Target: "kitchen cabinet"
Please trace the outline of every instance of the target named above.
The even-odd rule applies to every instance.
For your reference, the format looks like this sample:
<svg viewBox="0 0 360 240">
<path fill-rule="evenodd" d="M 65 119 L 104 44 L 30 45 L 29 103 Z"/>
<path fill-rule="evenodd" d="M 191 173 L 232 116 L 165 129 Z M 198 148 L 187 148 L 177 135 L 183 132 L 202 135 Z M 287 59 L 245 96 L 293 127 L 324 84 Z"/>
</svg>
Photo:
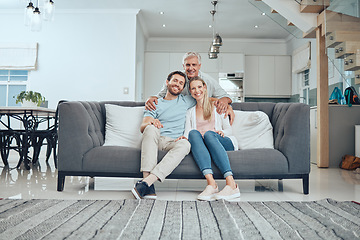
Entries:
<svg viewBox="0 0 360 240">
<path fill-rule="evenodd" d="M 254 97 L 291 97 L 291 56 L 245 56 L 245 74 L 246 90 L 247 96 Z"/>
<path fill-rule="evenodd" d="M 170 72 L 177 70 L 183 70 L 182 59 L 185 53 L 161 52 L 145 52 L 145 71 L 144 96 L 145 100 L 152 95 L 156 95 L 160 90 L 165 82 L 166 78 Z M 220 79 L 219 78 L 219 72 L 227 72 L 244 71 L 244 54 L 238 53 L 221 53 L 218 55 L 218 59 L 208 59 L 208 53 L 202 52 L 200 54 L 202 58 L 200 70 L 208 74 L 216 80 Z"/>
<path fill-rule="evenodd" d="M 219 71 L 218 64 L 218 60 L 216 59 L 209 59 L 207 55 L 207 53 L 200 53 L 201 58 L 202 56 L 201 63 L 201 71 L 202 71 L 209 74 L 212 73 L 218 73 Z M 170 63 L 170 69 L 169 73 L 172 71 L 179 70 L 183 70 L 183 59 L 184 53 L 169 53 Z"/>
<path fill-rule="evenodd" d="M 258 56 L 246 56 L 245 59 L 245 78 L 246 85 L 245 89 L 246 89 L 247 96 L 254 96 L 259 95 L 259 68 L 258 70 L 259 64 L 259 60 Z"/>
<path fill-rule="evenodd" d="M 261 56 L 258 61 L 259 65 L 258 64 L 259 77 L 258 82 L 259 80 L 259 95 L 264 96 L 268 96 L 275 95 L 275 67 L 274 56 Z"/>
<path fill-rule="evenodd" d="M 222 73 L 240 72 L 244 72 L 244 54 L 238 53 L 220 53 L 218 56 L 218 60 L 219 72 Z"/>
<path fill-rule="evenodd" d="M 207 73 L 211 75 L 212 73 L 217 76 L 216 77 L 215 79 L 219 78 L 218 77 L 219 69 L 218 59 L 209 59 L 208 54 L 209 53 L 200 53 L 201 57 L 202 57 L 201 64 L 201 71 Z"/>
<path fill-rule="evenodd" d="M 286 96 L 290 96 L 292 92 L 291 87 L 292 80 L 291 71 L 291 56 L 275 56 L 275 95 Z"/>
<path fill-rule="evenodd" d="M 201 71 L 208 73 L 220 73 L 218 72 L 225 73 L 239 71 L 244 72 L 244 54 L 238 53 L 220 53 L 217 59 L 208 59 L 208 53 L 200 53 L 201 57 L 202 57 L 201 62 Z M 182 60 L 184 53 L 169 53 L 170 59 L 170 68 L 173 70 L 183 69 Z"/>
</svg>

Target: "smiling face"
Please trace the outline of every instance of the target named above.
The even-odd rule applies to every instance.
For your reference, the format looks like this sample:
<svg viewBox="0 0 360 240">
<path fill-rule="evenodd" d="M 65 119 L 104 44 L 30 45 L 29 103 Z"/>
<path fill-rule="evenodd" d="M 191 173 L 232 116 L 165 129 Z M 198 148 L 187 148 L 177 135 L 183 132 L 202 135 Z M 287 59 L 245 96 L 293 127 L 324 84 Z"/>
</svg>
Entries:
<svg viewBox="0 0 360 240">
<path fill-rule="evenodd" d="M 170 93 L 175 96 L 179 95 L 182 91 L 184 88 L 185 82 L 185 78 L 182 76 L 178 74 L 174 74 L 171 78 L 171 79 L 166 81 L 167 88 Z"/>
<path fill-rule="evenodd" d="M 201 64 L 199 64 L 198 58 L 195 56 L 189 56 L 184 62 L 183 66 L 186 74 L 189 79 L 191 78 L 199 75 L 199 71 L 201 66 Z"/>
<path fill-rule="evenodd" d="M 205 92 L 206 94 L 206 85 L 204 85 L 202 81 L 198 80 L 194 80 L 190 82 L 190 92 L 192 97 L 197 101 L 202 100 L 204 97 Z"/>
</svg>

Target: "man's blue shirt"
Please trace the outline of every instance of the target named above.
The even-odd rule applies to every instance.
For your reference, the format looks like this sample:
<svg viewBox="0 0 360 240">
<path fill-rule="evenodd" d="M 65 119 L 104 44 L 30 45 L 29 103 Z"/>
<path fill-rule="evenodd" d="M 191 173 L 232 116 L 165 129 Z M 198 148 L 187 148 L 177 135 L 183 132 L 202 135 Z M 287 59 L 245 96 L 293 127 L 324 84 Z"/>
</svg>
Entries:
<svg viewBox="0 0 360 240">
<path fill-rule="evenodd" d="M 188 95 L 185 96 L 181 94 L 174 100 L 166 100 L 163 98 L 158 99 L 158 103 L 156 106 L 156 110 L 152 111 L 146 110 L 144 112 L 144 117 L 149 116 L 159 120 L 163 126 L 160 130 L 161 136 L 166 136 L 175 139 L 183 135 L 185 127 L 186 113 L 188 109 L 196 105 L 196 100 Z"/>
</svg>

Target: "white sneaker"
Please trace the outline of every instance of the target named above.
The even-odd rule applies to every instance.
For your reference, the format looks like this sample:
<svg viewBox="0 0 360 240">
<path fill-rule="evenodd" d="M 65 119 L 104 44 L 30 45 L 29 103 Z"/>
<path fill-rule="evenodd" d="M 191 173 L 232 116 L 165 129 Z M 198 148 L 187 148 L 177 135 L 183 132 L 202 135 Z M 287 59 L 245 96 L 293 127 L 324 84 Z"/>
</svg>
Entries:
<svg viewBox="0 0 360 240">
<path fill-rule="evenodd" d="M 236 183 L 236 187 L 237 188 L 233 189 L 228 185 L 225 186 L 220 192 L 216 194 L 215 198 L 218 199 L 231 200 L 240 197 L 240 191 L 237 184 Z"/>
<path fill-rule="evenodd" d="M 197 198 L 199 200 L 208 201 L 215 200 L 213 199 L 216 194 L 217 193 L 219 192 L 218 187 L 217 185 L 215 189 L 213 186 L 209 185 L 208 184 L 204 191 L 199 194 Z"/>
</svg>

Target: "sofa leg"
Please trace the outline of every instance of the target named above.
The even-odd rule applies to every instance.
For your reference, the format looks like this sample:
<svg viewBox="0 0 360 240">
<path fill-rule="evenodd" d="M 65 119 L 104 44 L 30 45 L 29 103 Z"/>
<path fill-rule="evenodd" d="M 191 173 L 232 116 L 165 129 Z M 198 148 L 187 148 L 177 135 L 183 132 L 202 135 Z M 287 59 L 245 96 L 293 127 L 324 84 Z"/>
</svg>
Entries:
<svg viewBox="0 0 360 240">
<path fill-rule="evenodd" d="M 278 179 L 278 190 L 279 192 L 283 192 L 283 181 L 282 180 L 284 179 Z"/>
<path fill-rule="evenodd" d="M 303 192 L 305 195 L 309 194 L 309 174 L 308 174 L 304 176 L 303 175 L 302 181 L 303 179 Z"/>
<path fill-rule="evenodd" d="M 57 187 L 57 191 L 63 191 L 64 187 L 65 179 L 65 175 L 64 175 L 60 173 L 58 173 L 58 180 Z"/>
</svg>

